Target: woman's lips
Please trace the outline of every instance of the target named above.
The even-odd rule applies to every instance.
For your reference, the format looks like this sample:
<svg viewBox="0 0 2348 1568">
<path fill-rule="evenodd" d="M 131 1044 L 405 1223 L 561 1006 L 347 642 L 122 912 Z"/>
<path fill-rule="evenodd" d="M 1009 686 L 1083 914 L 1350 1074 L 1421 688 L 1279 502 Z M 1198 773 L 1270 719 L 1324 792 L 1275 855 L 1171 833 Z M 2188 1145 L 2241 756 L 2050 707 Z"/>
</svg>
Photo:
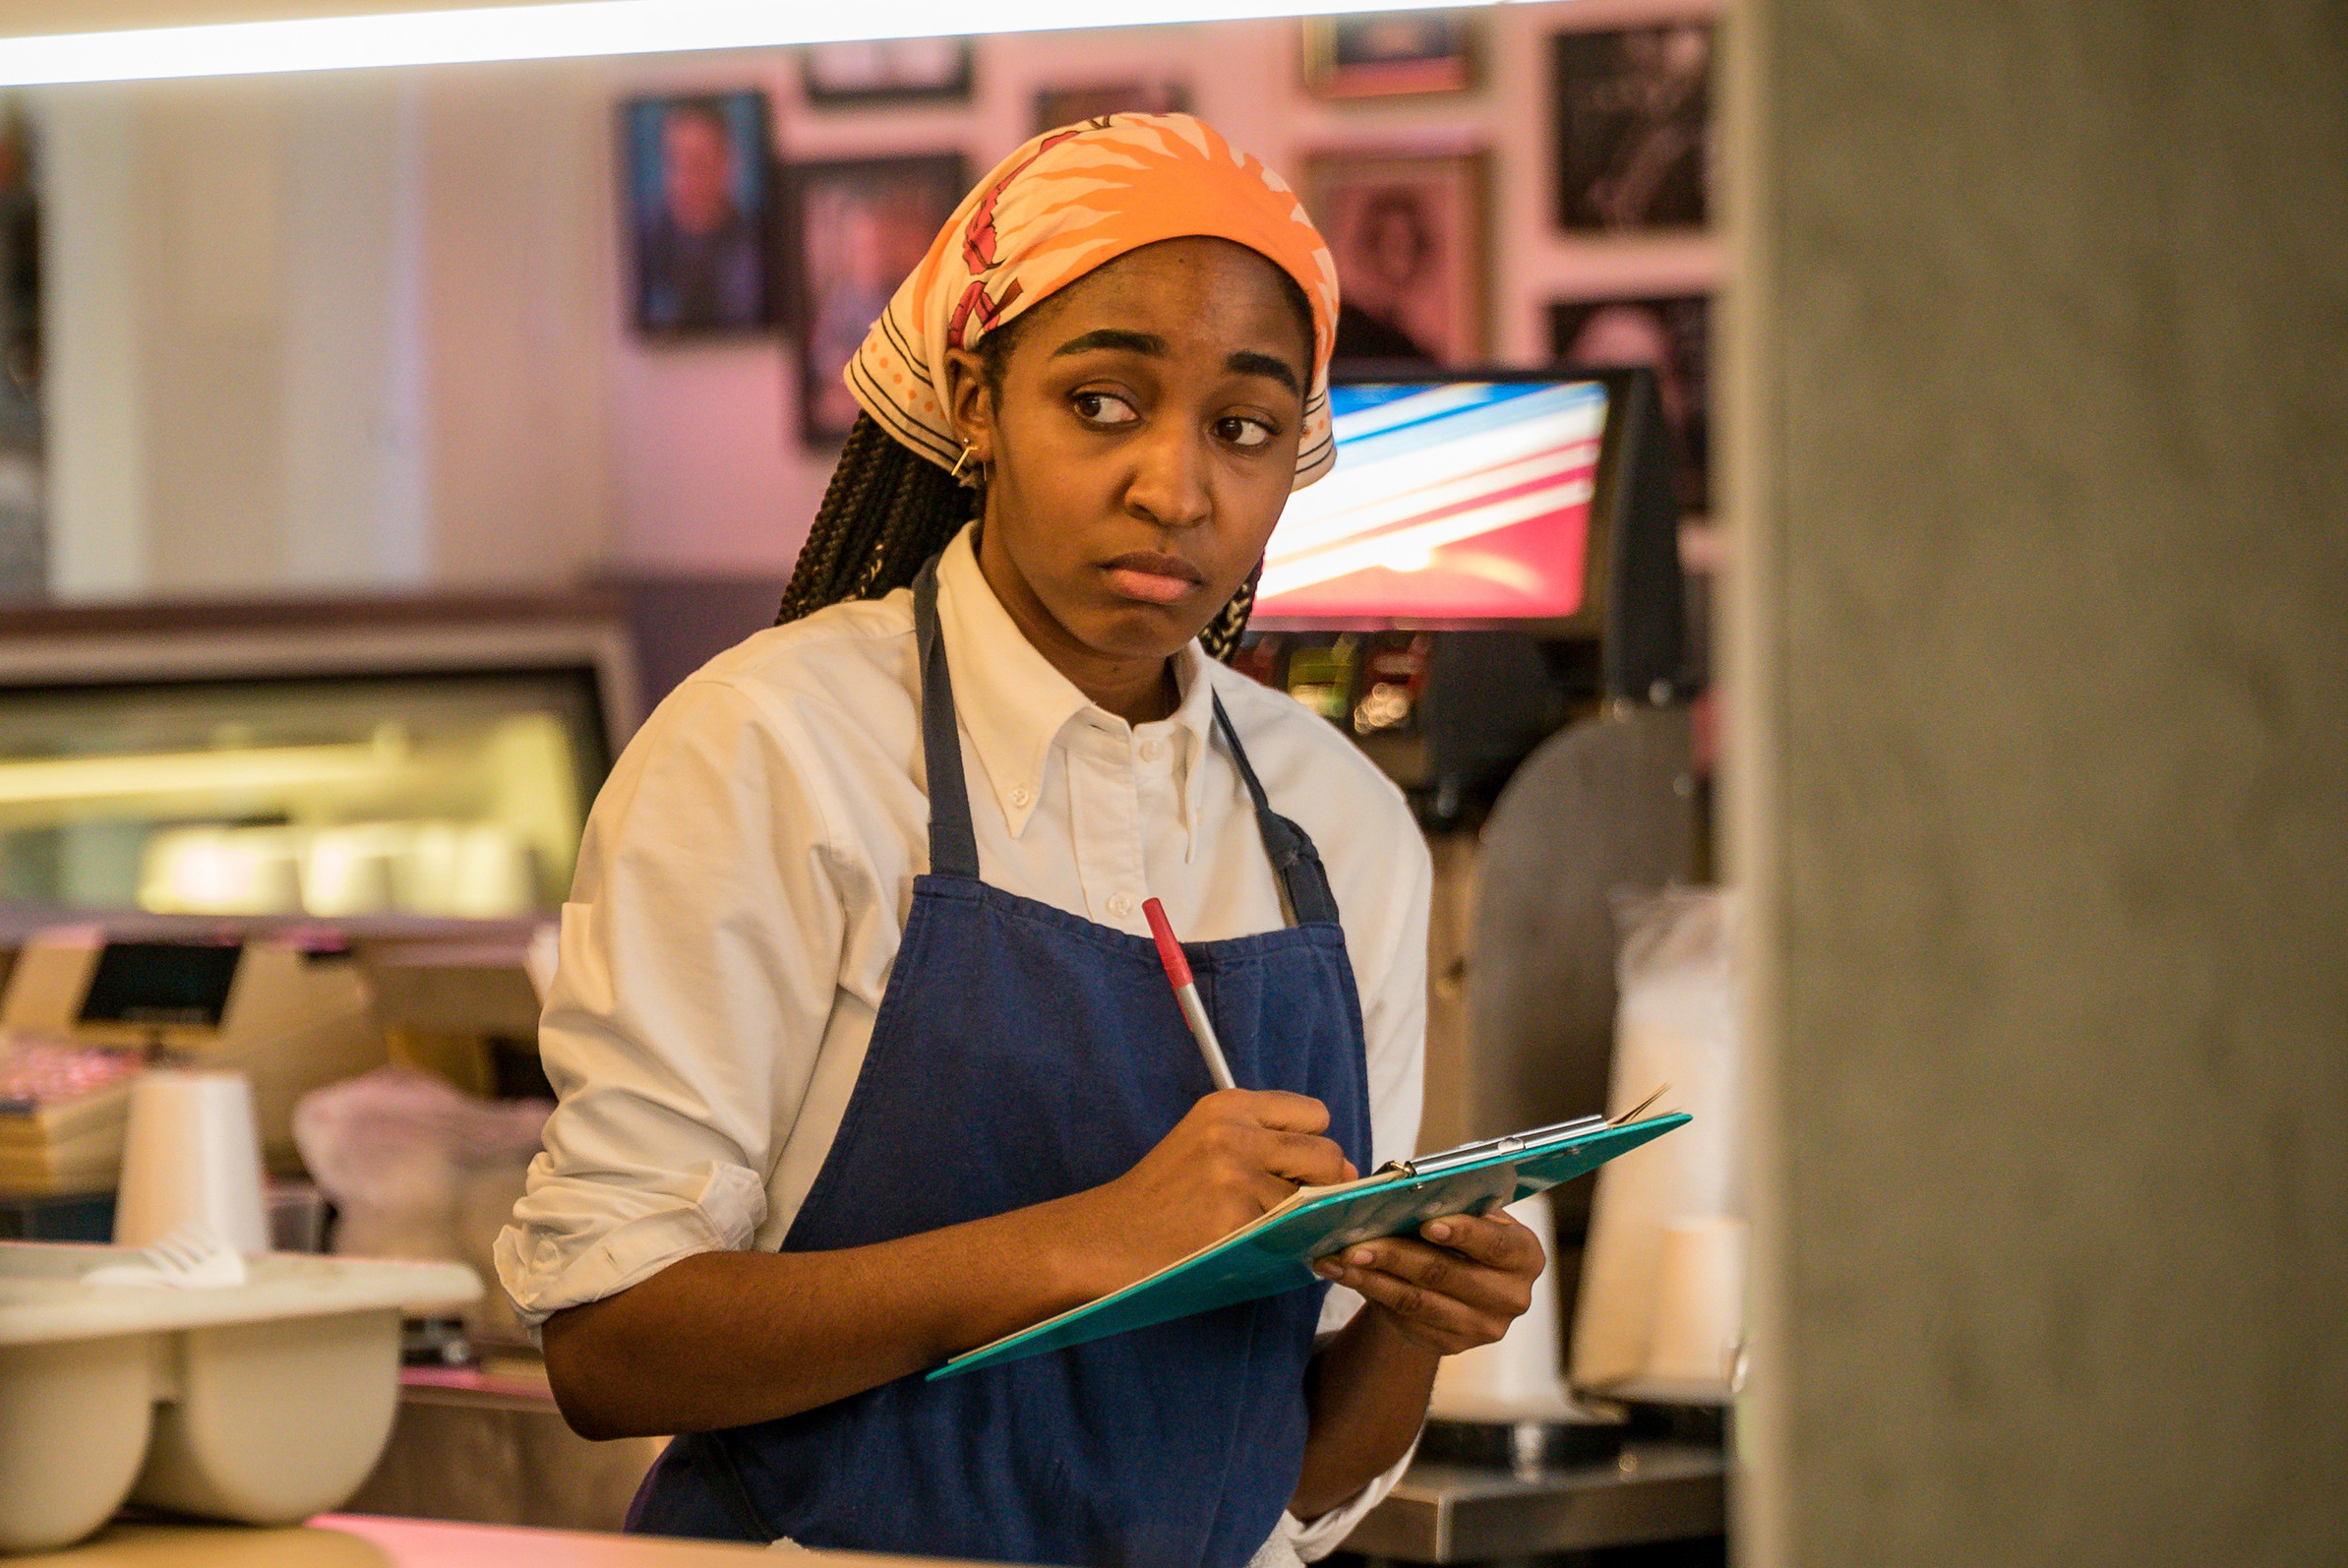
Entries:
<svg viewBox="0 0 2348 1568">
<path fill-rule="evenodd" d="M 1170 606 L 1194 592 L 1205 581 L 1201 572 L 1177 556 L 1149 552 L 1132 552 L 1106 563 L 1104 569 L 1113 587 L 1122 596 L 1148 603 Z"/>
</svg>

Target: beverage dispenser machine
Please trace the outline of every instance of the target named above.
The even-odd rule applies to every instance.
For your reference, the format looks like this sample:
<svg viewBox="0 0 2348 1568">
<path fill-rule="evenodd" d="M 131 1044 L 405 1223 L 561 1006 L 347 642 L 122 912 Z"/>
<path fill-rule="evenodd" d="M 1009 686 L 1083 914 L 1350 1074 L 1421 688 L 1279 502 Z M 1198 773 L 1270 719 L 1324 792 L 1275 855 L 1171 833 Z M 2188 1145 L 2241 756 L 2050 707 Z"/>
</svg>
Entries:
<svg viewBox="0 0 2348 1568">
<path fill-rule="evenodd" d="M 1294 495 L 1272 541 L 1239 669 L 1292 694 L 1348 733 L 1408 794 L 1435 855 L 1426 1107 L 1419 1146 L 1432 1149 L 1604 1109 L 1612 1033 L 1614 934 L 1607 903 L 1618 887 L 1691 880 L 1702 863 L 1700 802 L 1691 771 L 1674 456 L 1652 374 L 1644 369 L 1560 369 L 1544 372 L 1397 372 L 1341 378 L 1331 391 L 1339 462 L 1326 479 Z M 1559 1298 L 1570 1310 L 1589 1200 L 1587 1181 L 1555 1194 Z"/>
<path fill-rule="evenodd" d="M 1681 697 L 1683 602 L 1670 451 L 1652 373 L 1630 370 L 1457 373 L 1402 379 L 1338 379 L 1330 396 L 1340 456 L 1331 474 L 1294 496 L 1269 547 L 1240 669 L 1294 695 L 1344 729 L 1407 791 L 1425 825 L 1438 832 L 1470 823 L 1532 747 L 1571 719 L 1616 702 L 1663 704 Z"/>
</svg>

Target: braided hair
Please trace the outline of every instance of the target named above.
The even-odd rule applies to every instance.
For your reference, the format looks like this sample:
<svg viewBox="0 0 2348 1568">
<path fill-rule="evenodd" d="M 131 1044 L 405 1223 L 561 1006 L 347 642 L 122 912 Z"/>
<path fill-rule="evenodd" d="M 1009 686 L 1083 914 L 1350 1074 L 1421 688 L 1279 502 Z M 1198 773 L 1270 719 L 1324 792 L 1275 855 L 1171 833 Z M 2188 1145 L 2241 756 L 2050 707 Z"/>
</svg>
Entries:
<svg viewBox="0 0 2348 1568">
<path fill-rule="evenodd" d="M 979 492 L 965 488 L 947 472 L 896 440 L 867 412 L 859 411 L 779 606 L 777 626 L 837 602 L 878 598 L 911 583 L 924 563 L 942 548 L 972 516 Z"/>
<path fill-rule="evenodd" d="M 774 624 L 786 624 L 836 602 L 878 598 L 912 583 L 922 566 L 977 514 L 985 490 L 971 487 L 894 438 L 871 414 L 860 409 L 786 588 Z M 1201 632 L 1198 638 L 1207 655 L 1228 663 L 1240 647 L 1262 570 L 1260 565 Z M 1003 370 L 1021 331 L 1034 317 L 1023 315 L 986 334 L 977 346 L 984 382 L 999 399 Z M 1300 288 L 1283 271 L 1278 279 L 1310 343 L 1313 336 L 1310 310 Z"/>
</svg>

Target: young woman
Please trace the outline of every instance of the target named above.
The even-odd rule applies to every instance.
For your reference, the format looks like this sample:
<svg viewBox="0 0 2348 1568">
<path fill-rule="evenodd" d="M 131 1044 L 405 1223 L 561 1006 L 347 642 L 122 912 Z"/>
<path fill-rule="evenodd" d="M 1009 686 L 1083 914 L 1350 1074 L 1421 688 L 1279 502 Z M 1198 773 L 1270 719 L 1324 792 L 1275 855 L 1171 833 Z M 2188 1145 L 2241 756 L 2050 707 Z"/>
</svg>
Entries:
<svg viewBox="0 0 2348 1568">
<path fill-rule="evenodd" d="M 1043 1563 L 1226 1568 L 1330 1550 L 1408 1458 L 1440 1355 L 1495 1339 L 1527 1302 L 1540 1248 L 1506 1217 L 1453 1219 L 1324 1262 L 1332 1283 L 931 1384 L 918 1375 L 942 1359 L 1142 1277 L 1283 1199 L 1411 1150 L 1419 1108 L 1428 859 L 1399 795 L 1323 720 L 1224 669 L 1286 496 L 1332 464 L 1325 377 L 1337 302 L 1331 258 L 1284 184 L 1188 116 L 1117 116 L 1037 138 L 987 176 L 875 325 L 847 378 L 864 410 L 800 560 L 777 626 L 716 660 L 664 701 L 615 768 L 589 822 L 542 1044 L 561 1101 L 498 1261 L 509 1291 L 543 1331 L 550 1377 L 572 1424 L 589 1435 L 682 1432 L 647 1480 L 631 1523 L 642 1531 Z M 1240 1088 L 1214 1092 L 1148 939 L 1140 903 L 1155 894 L 1180 930 Z"/>
</svg>

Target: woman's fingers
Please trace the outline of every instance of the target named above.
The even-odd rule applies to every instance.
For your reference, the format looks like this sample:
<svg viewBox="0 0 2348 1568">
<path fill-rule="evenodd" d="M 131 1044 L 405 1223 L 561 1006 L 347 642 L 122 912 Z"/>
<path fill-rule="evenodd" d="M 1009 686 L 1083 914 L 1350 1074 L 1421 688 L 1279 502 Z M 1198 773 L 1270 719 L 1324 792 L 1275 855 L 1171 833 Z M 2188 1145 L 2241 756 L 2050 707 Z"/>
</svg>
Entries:
<svg viewBox="0 0 2348 1568">
<path fill-rule="evenodd" d="M 1346 1179 L 1351 1167 L 1341 1146 L 1332 1140 L 1305 1132 L 1282 1130 L 1239 1118 L 1218 1121 L 1202 1131 L 1201 1144 L 1209 1165 L 1252 1180 L 1257 1174 L 1267 1174 L 1293 1184 L 1329 1184 Z"/>
<path fill-rule="evenodd" d="M 1405 1236 L 1349 1249 L 1346 1258 L 1347 1266 L 1387 1274 L 1433 1293 L 1457 1299 L 1477 1310 L 1501 1312 L 1512 1319 L 1529 1304 L 1533 1276 L 1530 1272 L 1490 1267 L 1444 1248 Z M 1366 1262 L 1356 1261 L 1364 1251 L 1371 1255 Z"/>
<path fill-rule="evenodd" d="M 1330 1116 L 1326 1105 L 1318 1099 L 1286 1091 L 1230 1089 L 1216 1092 L 1199 1102 L 1199 1108 L 1215 1112 L 1227 1108 L 1264 1127 L 1303 1133 L 1320 1133 L 1328 1127 Z"/>
<path fill-rule="evenodd" d="M 1353 1169 L 1341 1146 L 1329 1139 L 1292 1132 L 1271 1134 L 1274 1140 L 1267 1150 L 1264 1164 L 1266 1169 L 1294 1183 L 1308 1185 L 1329 1185 L 1348 1179 Z"/>
<path fill-rule="evenodd" d="M 1248 1194 L 1254 1206 L 1253 1211 L 1238 1223 L 1244 1224 L 1277 1207 L 1294 1193 L 1297 1184 L 1271 1173 L 1258 1171 L 1247 1174 Z"/>
<path fill-rule="evenodd" d="M 1495 1269 L 1516 1270 L 1530 1266 L 1536 1275 L 1545 1260 L 1534 1232 L 1501 1210 L 1484 1216 L 1462 1215 L 1429 1222 L 1418 1233 L 1426 1239 Z"/>
<path fill-rule="evenodd" d="M 1335 1277 L 1398 1322 L 1409 1336 L 1440 1354 L 1452 1354 L 1499 1339 L 1513 1315 L 1478 1310 L 1467 1302 L 1385 1270 L 1339 1265 Z"/>
<path fill-rule="evenodd" d="M 1422 1226 L 1420 1239 L 1404 1236 L 1356 1244 L 1316 1264 L 1316 1273 L 1355 1289 L 1396 1318 L 1414 1338 L 1445 1355 L 1497 1340 L 1530 1303 L 1532 1286 L 1545 1262 L 1537 1240 L 1529 1230 L 1502 1214 L 1481 1217 L 1456 1216 Z"/>
</svg>

